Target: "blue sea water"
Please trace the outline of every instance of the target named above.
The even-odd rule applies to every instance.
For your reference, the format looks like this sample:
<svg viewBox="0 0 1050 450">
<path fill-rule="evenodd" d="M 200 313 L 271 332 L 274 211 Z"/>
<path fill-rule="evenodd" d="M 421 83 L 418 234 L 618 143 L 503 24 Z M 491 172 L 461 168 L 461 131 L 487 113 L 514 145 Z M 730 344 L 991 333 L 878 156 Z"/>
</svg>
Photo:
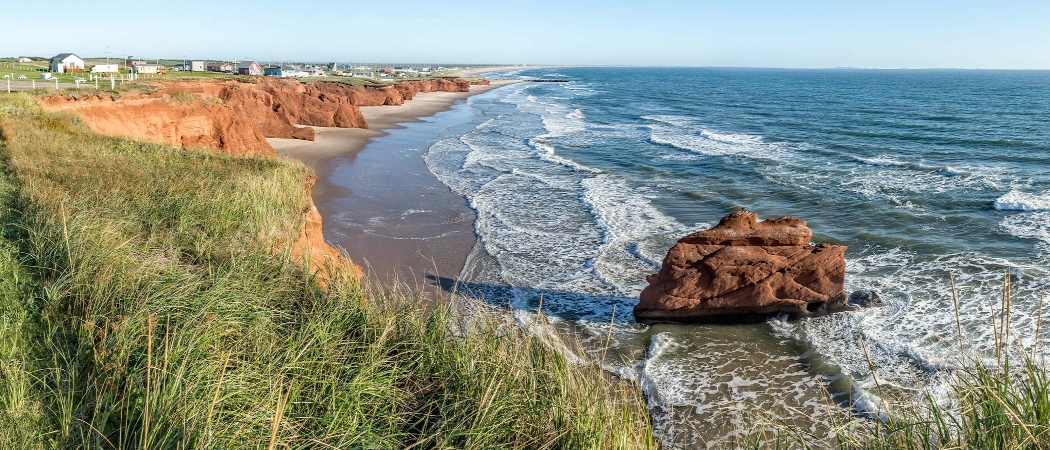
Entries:
<svg viewBox="0 0 1050 450">
<path fill-rule="evenodd" d="M 429 169 L 475 210 L 478 241 L 459 279 L 463 289 L 500 305 L 511 305 L 527 324 L 540 304 L 554 327 L 575 337 L 604 367 L 645 386 L 662 439 L 696 447 L 732 437 L 744 412 L 793 410 L 820 417 L 829 406 L 862 413 L 877 408 L 872 375 L 859 342 L 863 335 L 883 388 L 909 393 L 924 388 L 936 394 L 946 392 L 953 353 L 945 348 L 959 341 L 948 273 L 955 274 L 965 340 L 986 351 L 993 345 L 990 304 L 998 305 L 1004 273 L 1010 272 L 1014 297 L 1011 314 L 1013 346 L 1032 348 L 1041 291 L 1050 285 L 1050 71 L 923 71 L 678 68 L 552 68 L 493 73 L 490 77 L 565 79 L 568 83 L 518 83 L 469 99 L 477 118 L 432 143 L 425 157 Z M 846 290 L 874 289 L 887 306 L 795 322 L 773 320 L 753 326 L 645 326 L 634 323 L 631 310 L 648 274 L 656 272 L 668 248 L 682 235 L 709 227 L 742 206 L 763 218 L 790 215 L 806 219 L 817 241 L 848 245 Z M 798 425 L 818 432 L 820 425 L 803 420 Z"/>
</svg>

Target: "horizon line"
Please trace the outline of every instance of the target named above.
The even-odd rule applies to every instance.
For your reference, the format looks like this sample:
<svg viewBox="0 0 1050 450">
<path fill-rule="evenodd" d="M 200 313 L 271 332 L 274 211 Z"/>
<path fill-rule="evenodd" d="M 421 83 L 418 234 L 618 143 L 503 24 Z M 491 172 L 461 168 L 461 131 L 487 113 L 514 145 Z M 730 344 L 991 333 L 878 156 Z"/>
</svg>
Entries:
<svg viewBox="0 0 1050 450">
<path fill-rule="evenodd" d="M 993 71 L 1050 71 L 1050 67 L 1044 68 L 935 67 L 868 67 L 846 66 L 799 67 L 773 66 L 680 64 L 554 64 L 532 63 L 521 64 L 497 63 L 467 63 L 409 61 L 380 61 L 374 62 L 337 60 L 329 59 L 320 60 L 264 59 L 247 58 L 234 60 L 217 58 L 142 58 L 142 60 L 191 61 L 207 61 L 230 62 L 249 60 L 267 63 L 308 64 L 327 64 L 331 63 L 373 65 L 428 65 L 482 67 L 486 66 L 528 69 L 533 68 L 571 68 L 575 67 L 584 68 L 699 68 L 722 69 L 793 70 L 873 70 L 900 71 L 913 70 L 917 71 L 926 70 Z M 104 56 L 85 56 L 84 59 L 104 59 L 122 60 L 126 58 L 110 55 Z M 0 58 L 32 57 L 46 59 L 45 56 L 20 55 L 0 56 Z"/>
</svg>

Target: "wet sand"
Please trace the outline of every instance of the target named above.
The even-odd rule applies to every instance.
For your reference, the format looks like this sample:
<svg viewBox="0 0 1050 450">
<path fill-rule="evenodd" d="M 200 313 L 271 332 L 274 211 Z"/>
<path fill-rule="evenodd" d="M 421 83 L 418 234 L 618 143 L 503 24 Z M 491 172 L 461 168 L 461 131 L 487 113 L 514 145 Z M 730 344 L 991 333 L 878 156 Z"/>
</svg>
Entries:
<svg viewBox="0 0 1050 450">
<path fill-rule="evenodd" d="M 414 286 L 424 287 L 433 286 L 433 277 L 457 277 L 476 239 L 473 228 L 474 214 L 462 196 L 452 192 L 429 171 L 422 157 L 433 139 L 449 126 L 469 122 L 471 111 L 465 107 L 465 98 L 512 83 L 508 81 L 493 81 L 491 86 L 474 86 L 469 93 L 421 93 L 401 106 L 361 107 L 370 129 L 348 129 L 315 127 L 316 137 L 314 142 L 289 139 L 268 139 L 278 154 L 300 160 L 318 174 L 318 182 L 313 189 L 313 198 L 323 218 L 324 235 L 328 242 L 344 249 L 351 258 L 365 267 L 370 277 L 381 282 L 402 281 Z"/>
</svg>

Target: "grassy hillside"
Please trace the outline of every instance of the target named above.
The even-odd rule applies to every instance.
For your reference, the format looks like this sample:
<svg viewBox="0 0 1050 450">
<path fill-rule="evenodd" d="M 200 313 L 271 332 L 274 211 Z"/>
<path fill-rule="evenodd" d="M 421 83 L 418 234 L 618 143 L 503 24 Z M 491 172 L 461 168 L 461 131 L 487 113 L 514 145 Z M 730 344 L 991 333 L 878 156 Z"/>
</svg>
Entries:
<svg viewBox="0 0 1050 450">
<path fill-rule="evenodd" d="M 488 313 L 473 315 L 468 323 L 444 304 L 428 312 L 407 293 L 367 291 L 356 279 L 335 279 L 323 290 L 289 254 L 287 247 L 298 232 L 307 202 L 304 166 L 276 158 L 238 158 L 96 135 L 72 117 L 43 113 L 30 96 L 0 95 L 0 274 L 0 448 L 652 448 L 649 416 L 635 386 L 612 381 L 598 368 L 571 364 L 557 351 Z"/>
</svg>

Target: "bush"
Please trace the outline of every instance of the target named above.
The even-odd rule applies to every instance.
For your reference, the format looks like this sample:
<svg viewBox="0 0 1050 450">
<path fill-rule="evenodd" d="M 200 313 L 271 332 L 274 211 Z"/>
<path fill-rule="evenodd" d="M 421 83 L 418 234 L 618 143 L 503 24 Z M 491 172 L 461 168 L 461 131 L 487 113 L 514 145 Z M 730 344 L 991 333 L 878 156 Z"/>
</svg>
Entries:
<svg viewBox="0 0 1050 450">
<path fill-rule="evenodd" d="M 177 91 L 170 94 L 170 102 L 174 104 L 189 104 L 195 102 L 197 98 L 192 94 L 187 92 L 181 91 Z"/>
</svg>

